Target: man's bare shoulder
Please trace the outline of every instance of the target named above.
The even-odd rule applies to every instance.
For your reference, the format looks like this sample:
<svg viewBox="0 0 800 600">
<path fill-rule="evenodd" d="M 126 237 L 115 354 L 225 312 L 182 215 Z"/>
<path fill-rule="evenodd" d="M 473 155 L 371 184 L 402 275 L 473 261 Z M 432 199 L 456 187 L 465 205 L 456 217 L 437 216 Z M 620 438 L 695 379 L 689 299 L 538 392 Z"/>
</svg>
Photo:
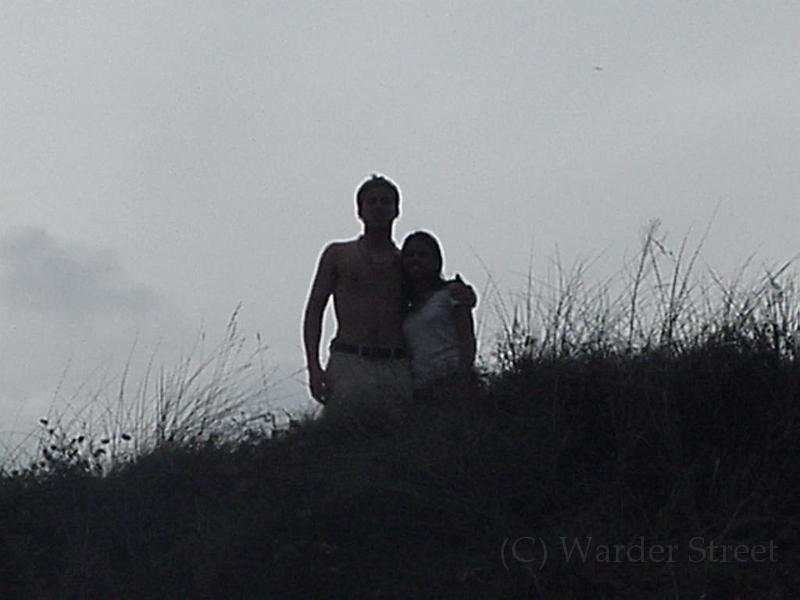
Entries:
<svg viewBox="0 0 800 600">
<path fill-rule="evenodd" d="M 328 262 L 337 263 L 350 260 L 350 257 L 357 251 L 357 239 L 351 240 L 335 241 L 328 244 L 324 249 L 321 256 Z"/>
<path fill-rule="evenodd" d="M 323 253 L 333 255 L 339 254 L 343 252 L 348 252 L 357 247 L 358 238 L 350 240 L 336 241 L 331 242 L 324 248 Z"/>
</svg>

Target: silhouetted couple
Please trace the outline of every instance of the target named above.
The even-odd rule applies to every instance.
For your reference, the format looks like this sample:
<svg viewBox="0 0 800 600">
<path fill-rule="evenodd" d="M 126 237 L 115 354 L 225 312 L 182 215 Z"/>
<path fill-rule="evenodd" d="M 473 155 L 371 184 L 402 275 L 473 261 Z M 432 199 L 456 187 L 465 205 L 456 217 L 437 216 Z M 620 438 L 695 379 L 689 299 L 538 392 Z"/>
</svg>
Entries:
<svg viewBox="0 0 800 600">
<path fill-rule="evenodd" d="M 457 278 L 449 282 L 443 278 L 443 258 L 439 243 L 431 234 L 420 231 L 410 234 L 399 250 L 393 240 L 393 226 L 399 215 L 400 194 L 396 184 L 381 176 L 374 175 L 359 186 L 356 194 L 357 214 L 363 225 L 363 233 L 357 239 L 329 244 L 322 252 L 306 305 L 303 333 L 311 395 L 325 407 L 325 413 L 355 415 L 363 411 L 378 411 L 402 418 L 413 405 L 424 405 L 466 397 L 474 381 L 473 367 L 476 348 L 472 310 L 476 303 L 475 291 Z M 324 310 L 332 294 L 337 325 L 326 369 L 322 368 L 319 355 Z"/>
</svg>

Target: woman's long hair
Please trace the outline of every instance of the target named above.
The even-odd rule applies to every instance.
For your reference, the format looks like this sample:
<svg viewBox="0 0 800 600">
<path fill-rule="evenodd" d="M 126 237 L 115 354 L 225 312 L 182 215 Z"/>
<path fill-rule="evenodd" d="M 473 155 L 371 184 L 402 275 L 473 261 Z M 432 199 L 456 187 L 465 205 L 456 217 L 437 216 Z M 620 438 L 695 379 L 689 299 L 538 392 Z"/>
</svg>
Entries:
<svg viewBox="0 0 800 600">
<path fill-rule="evenodd" d="M 438 263 L 438 278 L 435 287 L 439 288 L 444 287 L 447 283 L 442 274 L 443 266 L 443 253 L 440 245 L 435 236 L 428 232 L 420 230 L 407 235 L 403 242 L 401 252 L 401 259 L 405 253 L 409 243 L 415 241 L 420 241 L 424 243 L 433 251 Z M 408 313 L 411 309 L 411 302 L 413 290 L 413 286 L 412 282 L 403 269 L 401 292 L 403 311 Z"/>
</svg>

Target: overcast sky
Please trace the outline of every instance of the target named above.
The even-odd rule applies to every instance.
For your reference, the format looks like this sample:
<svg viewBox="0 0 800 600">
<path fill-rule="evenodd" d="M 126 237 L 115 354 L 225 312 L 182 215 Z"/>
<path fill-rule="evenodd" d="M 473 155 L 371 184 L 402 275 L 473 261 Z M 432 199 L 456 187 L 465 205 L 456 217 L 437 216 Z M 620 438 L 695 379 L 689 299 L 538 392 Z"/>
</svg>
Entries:
<svg viewBox="0 0 800 600">
<path fill-rule="evenodd" d="M 203 332 L 217 340 L 238 304 L 241 334 L 267 345 L 266 361 L 278 370 L 272 402 L 306 403 L 303 381 L 300 327 L 303 305 L 319 251 L 329 241 L 359 234 L 352 193 L 373 170 L 395 179 L 404 194 L 396 239 L 417 228 L 432 230 L 444 244 L 447 273 L 460 272 L 481 291 L 489 274 L 501 289 L 521 289 L 531 255 L 538 266 L 559 255 L 564 262 L 602 255 L 612 271 L 636 253 L 643 229 L 656 217 L 674 241 L 714 223 L 703 249 L 703 261 L 724 273 L 755 252 L 764 265 L 790 259 L 800 251 L 800 41 L 800 4 L 794 1 L 574 1 L 554 2 L 422 1 L 55 1 L 5 0 L 0 7 L 0 391 L 0 449 L 13 447 L 59 397 L 71 398 L 81 382 L 88 388 L 121 372 L 126 362 L 145 363 L 155 352 L 166 367 Z"/>
</svg>

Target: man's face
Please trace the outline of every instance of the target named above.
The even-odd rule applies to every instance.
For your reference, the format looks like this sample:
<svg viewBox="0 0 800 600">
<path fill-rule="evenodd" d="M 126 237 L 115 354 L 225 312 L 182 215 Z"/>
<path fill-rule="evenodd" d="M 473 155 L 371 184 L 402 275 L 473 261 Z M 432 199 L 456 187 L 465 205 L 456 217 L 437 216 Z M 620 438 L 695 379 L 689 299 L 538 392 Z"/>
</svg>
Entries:
<svg viewBox="0 0 800 600">
<path fill-rule="evenodd" d="M 390 227 L 393 221 L 398 217 L 399 213 L 395 197 L 393 191 L 387 187 L 377 186 L 364 193 L 361 203 L 358 209 L 358 216 L 366 225 L 378 227 Z"/>
</svg>

